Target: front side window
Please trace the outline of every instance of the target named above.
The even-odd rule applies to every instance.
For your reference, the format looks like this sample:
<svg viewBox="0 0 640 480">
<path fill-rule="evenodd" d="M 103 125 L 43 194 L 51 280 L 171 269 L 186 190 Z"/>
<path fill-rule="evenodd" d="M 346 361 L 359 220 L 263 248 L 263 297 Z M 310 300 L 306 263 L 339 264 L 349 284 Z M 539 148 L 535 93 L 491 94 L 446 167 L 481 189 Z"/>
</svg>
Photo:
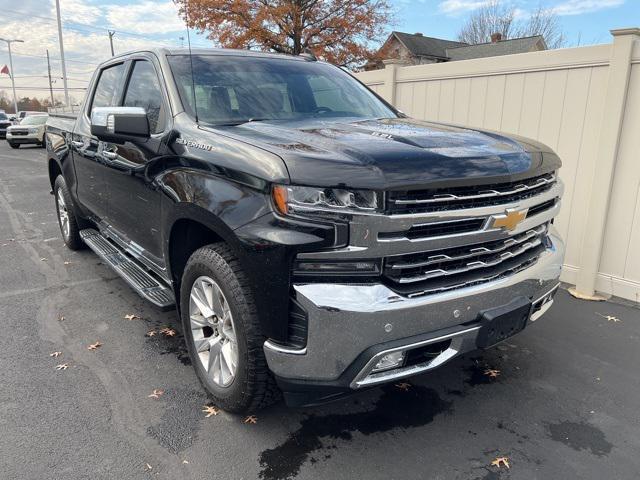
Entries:
<svg viewBox="0 0 640 480">
<path fill-rule="evenodd" d="M 6 114 L 0 112 L 0 120 L 8 120 L 8 118 Z"/>
<path fill-rule="evenodd" d="M 118 100 L 116 96 L 124 68 L 124 64 L 119 64 L 106 68 L 101 72 L 95 92 L 91 108 L 102 107 L 116 106 Z"/>
<path fill-rule="evenodd" d="M 157 75 L 153 66 L 149 61 L 136 61 L 128 84 L 123 106 L 132 107 L 141 107 L 145 109 L 149 120 L 150 130 L 153 133 L 160 133 L 164 128 L 164 120 L 163 97 Z"/>
<path fill-rule="evenodd" d="M 284 58 L 262 58 L 249 56 L 193 55 L 193 79 L 189 55 L 175 55 L 168 58 L 184 106 L 193 116 L 197 110 L 198 119 L 203 122 L 221 125 L 242 123 L 249 120 L 301 120 L 307 118 L 328 118 L 347 117 L 359 119 L 389 117 L 396 117 L 395 113 L 365 87 L 339 68 L 319 62 L 309 62 Z"/>
</svg>

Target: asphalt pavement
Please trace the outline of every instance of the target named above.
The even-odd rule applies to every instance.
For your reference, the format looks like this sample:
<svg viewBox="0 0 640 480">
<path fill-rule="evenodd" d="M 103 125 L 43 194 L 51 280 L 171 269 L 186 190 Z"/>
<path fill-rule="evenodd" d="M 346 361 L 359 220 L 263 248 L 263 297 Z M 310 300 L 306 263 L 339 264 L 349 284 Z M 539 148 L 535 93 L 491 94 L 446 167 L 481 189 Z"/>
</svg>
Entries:
<svg viewBox="0 0 640 480">
<path fill-rule="evenodd" d="M 325 479 L 637 479 L 640 471 L 640 308 L 620 301 L 596 303 L 575 300 L 562 289 L 552 310 L 539 322 L 493 350 L 466 355 L 432 373 L 411 379 L 408 386 L 374 389 L 331 405 L 294 411 L 281 404 L 257 413 L 257 423 L 244 423 L 245 417 L 223 413 L 207 417 L 202 408 L 209 402 L 190 365 L 175 312 L 160 313 L 140 298 L 90 251 L 70 252 L 61 241 L 47 174 L 45 151 L 32 146 L 13 150 L 0 141 L 0 479 Z M 497 457 L 507 457 L 510 468 L 490 465 Z M 95 351 L 87 348 L 100 341 Z"/>
</svg>

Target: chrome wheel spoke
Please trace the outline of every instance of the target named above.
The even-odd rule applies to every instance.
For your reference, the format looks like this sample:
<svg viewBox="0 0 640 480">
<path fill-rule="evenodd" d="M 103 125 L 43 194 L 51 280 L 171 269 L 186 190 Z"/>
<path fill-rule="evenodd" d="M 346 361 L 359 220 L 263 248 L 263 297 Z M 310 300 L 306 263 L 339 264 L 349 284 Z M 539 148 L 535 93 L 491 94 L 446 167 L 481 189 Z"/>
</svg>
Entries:
<svg viewBox="0 0 640 480">
<path fill-rule="evenodd" d="M 189 311 L 190 324 L 194 348 L 203 367 L 212 381 L 220 386 L 225 387 L 231 384 L 234 380 L 238 364 L 237 338 L 229 305 L 225 296 L 218 284 L 211 277 L 201 276 L 193 283 L 190 294 Z"/>
<path fill-rule="evenodd" d="M 191 325 L 191 329 L 193 330 L 206 327 L 207 326 L 209 326 L 209 322 L 207 320 L 201 313 L 196 313 L 198 314 L 192 314 L 190 317 Z"/>
</svg>

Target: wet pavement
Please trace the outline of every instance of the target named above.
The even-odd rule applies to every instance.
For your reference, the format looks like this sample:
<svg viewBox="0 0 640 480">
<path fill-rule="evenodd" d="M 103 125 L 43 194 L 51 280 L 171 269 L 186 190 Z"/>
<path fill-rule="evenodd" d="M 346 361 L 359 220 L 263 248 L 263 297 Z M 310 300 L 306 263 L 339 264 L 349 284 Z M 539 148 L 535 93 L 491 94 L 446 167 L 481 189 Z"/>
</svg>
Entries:
<svg viewBox="0 0 640 480">
<path fill-rule="evenodd" d="M 13 151 L 0 139 L 0 386 L 0 479 L 168 478 L 191 479 L 574 479 L 635 479 L 640 469 L 640 308 L 624 301 L 590 303 L 573 299 L 562 289 L 554 306 L 542 320 L 493 350 L 469 354 L 432 373 L 411 379 L 403 389 L 393 385 L 364 392 L 340 402 L 311 409 L 288 409 L 282 403 L 257 414 L 257 424 L 243 424 L 244 417 L 222 413 L 206 418 L 202 410 L 209 402 L 190 365 L 175 312 L 160 313 L 137 296 L 90 251 L 70 252 L 62 243 L 56 221 L 43 149 L 26 147 Z M 507 457 L 511 468 L 490 466 L 497 457 Z M 165 326 L 176 330 L 175 337 L 160 332 Z M 94 351 L 86 348 L 98 340 L 103 345 Z M 148 397 L 156 389 L 164 391 L 158 398 Z M 125 320 L 128 313 L 142 318 Z M 496 369 L 495 378 L 485 373 Z"/>
</svg>

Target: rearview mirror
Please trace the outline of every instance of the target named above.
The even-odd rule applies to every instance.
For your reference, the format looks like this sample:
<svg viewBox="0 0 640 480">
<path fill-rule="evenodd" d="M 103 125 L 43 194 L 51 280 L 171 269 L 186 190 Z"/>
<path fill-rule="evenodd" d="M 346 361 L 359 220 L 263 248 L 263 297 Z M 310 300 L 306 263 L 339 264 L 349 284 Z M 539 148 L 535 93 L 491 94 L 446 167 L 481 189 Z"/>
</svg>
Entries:
<svg viewBox="0 0 640 480">
<path fill-rule="evenodd" d="M 150 130 L 148 118 L 145 109 L 140 107 L 97 107 L 92 110 L 91 119 L 91 133 L 100 140 L 114 142 L 139 139 L 144 139 L 150 137 Z"/>
</svg>

